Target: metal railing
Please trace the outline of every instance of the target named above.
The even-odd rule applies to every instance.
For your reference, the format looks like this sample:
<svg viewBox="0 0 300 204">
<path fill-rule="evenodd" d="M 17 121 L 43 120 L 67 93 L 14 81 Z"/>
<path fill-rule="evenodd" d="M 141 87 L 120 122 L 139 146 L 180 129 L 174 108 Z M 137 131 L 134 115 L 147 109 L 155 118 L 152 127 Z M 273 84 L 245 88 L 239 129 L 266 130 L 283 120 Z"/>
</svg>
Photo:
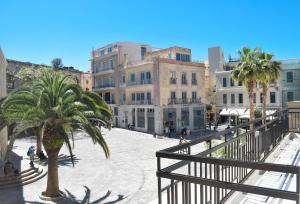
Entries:
<svg viewBox="0 0 300 204">
<path fill-rule="evenodd" d="M 158 203 L 181 203 L 185 204 L 194 203 L 222 203 L 226 201 L 232 193 L 236 191 L 279 198 L 284 199 L 293 200 L 299 203 L 300 199 L 300 167 L 289 165 L 267 163 L 263 163 L 267 157 L 289 131 L 289 121 L 294 117 L 298 116 L 285 110 L 281 112 L 277 112 L 262 119 L 258 119 L 251 123 L 245 123 L 235 127 L 200 138 L 184 144 L 179 145 L 156 152 L 157 162 L 158 192 Z M 261 187 L 243 183 L 255 170 L 276 172 L 280 172 L 296 176 L 296 191 L 280 190 L 271 188 Z M 163 167 L 162 161 L 167 162 L 168 165 Z M 249 130 L 249 126 L 253 126 L 253 130 Z M 163 181 L 167 186 L 163 187 Z M 203 150 L 199 152 L 202 147 Z"/>
<path fill-rule="evenodd" d="M 201 98 L 180 98 L 174 99 L 170 98 L 169 97 L 168 102 L 169 105 L 174 104 L 192 104 L 201 103 Z"/>
<path fill-rule="evenodd" d="M 141 80 L 132 82 L 130 81 L 126 82 L 127 87 L 128 86 L 141 85 L 148 84 L 152 84 L 152 79 L 144 79 L 146 80 Z"/>
</svg>

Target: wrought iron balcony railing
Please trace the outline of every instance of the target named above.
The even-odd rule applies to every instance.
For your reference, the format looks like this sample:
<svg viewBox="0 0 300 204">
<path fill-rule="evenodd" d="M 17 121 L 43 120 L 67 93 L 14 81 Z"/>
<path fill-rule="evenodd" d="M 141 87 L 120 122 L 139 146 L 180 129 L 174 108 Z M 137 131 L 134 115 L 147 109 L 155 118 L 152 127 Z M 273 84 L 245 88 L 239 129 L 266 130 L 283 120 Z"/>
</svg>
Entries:
<svg viewBox="0 0 300 204">
<path fill-rule="evenodd" d="M 152 79 L 144 79 L 146 80 L 135 81 L 133 82 L 129 81 L 125 84 L 128 86 L 142 85 L 147 84 L 152 84 Z"/>
<path fill-rule="evenodd" d="M 170 78 L 170 84 L 176 84 L 177 79 L 175 78 Z"/>
<path fill-rule="evenodd" d="M 168 102 L 169 105 L 174 104 L 190 104 L 201 103 L 201 98 L 178 98 L 176 99 L 170 98 L 169 97 Z"/>
</svg>

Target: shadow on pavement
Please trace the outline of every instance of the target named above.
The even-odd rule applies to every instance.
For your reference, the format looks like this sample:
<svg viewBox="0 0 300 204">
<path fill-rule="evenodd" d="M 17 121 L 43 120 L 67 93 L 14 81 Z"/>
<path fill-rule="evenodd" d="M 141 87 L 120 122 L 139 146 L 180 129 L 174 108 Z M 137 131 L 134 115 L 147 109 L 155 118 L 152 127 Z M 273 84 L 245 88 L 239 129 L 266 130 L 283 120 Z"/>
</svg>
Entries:
<svg viewBox="0 0 300 204">
<path fill-rule="evenodd" d="M 71 156 L 62 154 L 58 155 L 58 166 L 72 166 Z M 76 157 L 76 155 L 73 156 L 74 162 L 74 164 L 77 164 L 78 163 L 80 159 Z M 43 161 L 39 161 L 38 163 L 41 165 L 46 166 L 47 164 L 47 160 Z"/>
<path fill-rule="evenodd" d="M 127 197 L 123 195 L 119 195 L 117 196 L 119 197 L 112 201 L 105 202 L 105 200 L 109 198 L 111 194 L 111 192 L 109 189 L 105 195 L 95 200 L 91 201 L 90 200 L 91 193 L 90 189 L 86 186 L 84 186 L 85 190 L 85 195 L 83 199 L 79 199 L 69 191 L 66 188 L 65 190 L 66 194 L 66 198 L 63 198 L 59 200 L 55 201 L 55 203 L 60 204 L 96 204 L 100 203 L 105 204 L 114 204 L 126 198 Z M 43 202 L 37 202 L 25 201 L 25 203 L 34 204 L 43 204 Z"/>
</svg>

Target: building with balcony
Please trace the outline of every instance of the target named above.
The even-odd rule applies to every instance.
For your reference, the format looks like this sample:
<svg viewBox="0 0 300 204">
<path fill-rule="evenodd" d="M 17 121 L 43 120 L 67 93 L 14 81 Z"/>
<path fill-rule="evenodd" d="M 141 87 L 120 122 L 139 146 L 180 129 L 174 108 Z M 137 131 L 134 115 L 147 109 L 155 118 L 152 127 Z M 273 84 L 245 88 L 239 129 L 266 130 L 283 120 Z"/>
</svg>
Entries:
<svg viewBox="0 0 300 204">
<path fill-rule="evenodd" d="M 6 87 L 6 71 L 7 63 L 2 52 L 1 47 L 0 49 L 0 99 L 3 97 L 5 97 L 7 92 Z M 0 167 L 2 166 L 1 163 L 1 162 L 4 158 L 7 146 L 7 128 L 3 128 L 5 129 L 0 130 Z"/>
<path fill-rule="evenodd" d="M 215 89 L 214 97 L 217 114 L 219 114 L 222 123 L 232 115 L 235 120 L 238 118 L 245 119 L 249 118 L 249 100 L 248 93 L 244 85 L 233 80 L 231 76 L 231 73 L 234 67 L 238 65 L 239 61 L 237 60 L 232 60 L 225 62 L 223 56 L 224 56 L 223 51 L 220 47 L 209 48 L 208 55 L 209 53 L 209 64 L 210 74 L 212 79 L 212 83 Z M 269 89 L 267 95 L 267 108 L 273 110 L 282 108 L 282 88 L 281 81 L 283 81 L 279 79 L 273 82 L 268 85 Z M 261 85 L 257 82 L 254 92 L 254 104 L 255 108 L 259 110 L 262 109 L 262 89 Z M 222 54 L 215 54 L 220 53 Z"/>
<path fill-rule="evenodd" d="M 191 61 L 191 50 L 186 48 L 174 47 L 159 50 L 140 44 L 133 44 L 132 46 L 135 51 L 140 50 L 139 53 L 132 51 L 131 53 L 140 57 L 137 61 L 135 57 L 130 56 L 130 53 L 123 53 L 122 48 L 128 44 L 117 43 L 113 43 L 96 51 L 106 50 L 111 47 L 115 47 L 115 53 L 100 59 L 96 58 L 91 68 L 96 68 L 102 63 L 107 63 L 114 55 L 117 60 L 120 58 L 116 56 L 124 56 L 123 61 L 119 61 L 119 67 L 112 72 L 105 74 L 101 71 L 94 73 L 94 85 L 96 85 L 93 90 L 102 95 L 106 102 L 110 103 L 114 114 L 113 121 L 116 126 L 127 128 L 128 125 L 133 126 L 135 130 L 163 134 L 166 128 L 172 132 L 179 132 L 184 128 L 188 128 L 191 130 L 201 130 L 205 128 L 205 105 L 206 101 L 205 88 L 205 65 L 202 63 L 196 63 Z M 140 46 L 140 49 L 136 49 L 135 46 Z"/>
<path fill-rule="evenodd" d="M 300 99 L 300 58 L 296 59 L 291 59 L 281 60 L 281 75 L 280 80 L 282 92 L 282 103 L 283 107 L 287 107 L 287 102 L 294 101 L 299 101 Z"/>
<path fill-rule="evenodd" d="M 91 67 L 93 80 L 93 86 L 92 90 L 98 93 L 103 96 L 104 100 L 109 104 L 120 104 L 124 103 L 125 91 L 125 66 L 145 59 L 145 55 L 147 51 L 151 51 L 152 49 L 149 45 L 131 42 L 114 42 L 103 47 L 96 49 L 92 51 Z"/>
</svg>

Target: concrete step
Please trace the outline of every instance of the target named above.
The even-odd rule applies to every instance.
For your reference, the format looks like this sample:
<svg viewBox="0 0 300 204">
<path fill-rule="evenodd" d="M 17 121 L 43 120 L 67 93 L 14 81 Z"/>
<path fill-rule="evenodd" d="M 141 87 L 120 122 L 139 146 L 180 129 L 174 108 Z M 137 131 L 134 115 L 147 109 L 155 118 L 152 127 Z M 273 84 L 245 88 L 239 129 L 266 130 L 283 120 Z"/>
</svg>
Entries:
<svg viewBox="0 0 300 204">
<path fill-rule="evenodd" d="M 0 181 L 0 190 L 3 189 L 20 186 L 29 184 L 34 182 L 44 177 L 47 173 L 46 169 L 44 167 L 40 167 L 38 168 L 34 168 L 27 170 L 26 171 L 26 172 L 21 174 L 21 175 L 13 177 L 12 175 L 11 177 L 4 180 Z"/>
</svg>

